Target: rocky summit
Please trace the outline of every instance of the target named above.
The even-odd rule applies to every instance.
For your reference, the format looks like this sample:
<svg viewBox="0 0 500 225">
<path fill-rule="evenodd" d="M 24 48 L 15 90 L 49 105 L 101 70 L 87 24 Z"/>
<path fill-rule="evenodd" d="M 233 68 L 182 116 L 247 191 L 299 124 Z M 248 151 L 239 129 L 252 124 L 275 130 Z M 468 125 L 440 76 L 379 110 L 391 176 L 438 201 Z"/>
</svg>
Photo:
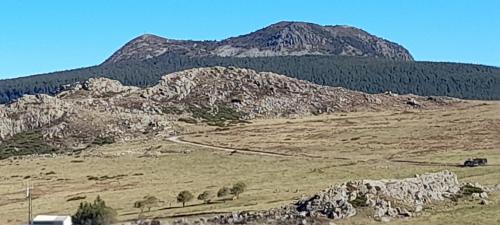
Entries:
<svg viewBox="0 0 500 225">
<path fill-rule="evenodd" d="M 336 87 L 322 86 L 272 73 L 238 68 L 213 67 L 192 69 L 163 76 L 157 85 L 146 88 L 126 86 L 117 81 L 104 78 L 93 78 L 85 82 L 69 85 L 66 90 L 55 96 L 45 95 L 26 95 L 13 103 L 0 106 L 0 140 L 6 141 L 26 132 L 40 132 L 44 140 L 57 147 L 75 149 L 84 148 L 92 144 L 113 141 L 125 141 L 136 138 L 171 134 L 173 122 L 181 121 L 193 123 L 204 123 L 215 126 L 229 126 L 252 118 L 293 117 L 328 113 L 393 109 L 402 110 L 427 109 L 452 105 L 459 101 L 451 98 L 431 97 L 423 97 L 411 95 L 398 95 L 390 93 L 372 95 Z"/>
<path fill-rule="evenodd" d="M 133 60 L 144 60 L 166 54 L 176 54 L 192 56 L 214 56 L 237 57 L 256 57 L 298 55 L 329 55 L 370 57 L 406 61 L 412 61 L 413 57 L 408 50 L 397 44 L 373 35 L 358 28 L 347 26 L 323 26 L 311 23 L 283 21 L 248 34 L 217 41 L 207 41 L 173 40 L 150 34 L 140 36 L 127 43 L 103 63 L 110 64 Z"/>
</svg>

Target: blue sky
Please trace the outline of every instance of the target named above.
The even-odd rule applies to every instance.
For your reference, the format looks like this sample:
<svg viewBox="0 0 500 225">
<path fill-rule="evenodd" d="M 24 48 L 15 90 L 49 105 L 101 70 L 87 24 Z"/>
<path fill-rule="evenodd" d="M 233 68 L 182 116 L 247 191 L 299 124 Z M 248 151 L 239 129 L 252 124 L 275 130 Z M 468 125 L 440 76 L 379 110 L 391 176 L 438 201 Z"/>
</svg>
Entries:
<svg viewBox="0 0 500 225">
<path fill-rule="evenodd" d="M 496 0 L 317 0 L 167 0 L 160 1 L 104 0 L 84 0 L 78 1 L 56 0 L 1 0 L 0 5 L 0 79 L 81 67 L 99 64 L 130 39 L 145 33 L 152 33 L 169 38 L 201 40 L 218 40 L 228 37 L 247 33 L 279 21 L 287 20 L 312 22 L 324 25 L 334 25 L 339 24 L 355 26 L 377 35 L 401 44 L 407 48 L 417 60 L 465 62 L 500 66 L 500 1 Z"/>
</svg>

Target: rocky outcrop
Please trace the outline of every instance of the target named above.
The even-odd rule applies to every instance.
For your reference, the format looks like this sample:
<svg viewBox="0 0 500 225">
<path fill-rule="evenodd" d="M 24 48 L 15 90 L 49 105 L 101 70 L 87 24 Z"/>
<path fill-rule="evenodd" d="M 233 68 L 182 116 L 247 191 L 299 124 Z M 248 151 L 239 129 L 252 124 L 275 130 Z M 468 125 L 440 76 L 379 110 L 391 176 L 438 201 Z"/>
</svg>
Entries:
<svg viewBox="0 0 500 225">
<path fill-rule="evenodd" d="M 297 209 L 300 212 L 306 212 L 306 215 L 316 215 L 320 214 L 333 219 L 340 219 L 352 216 L 356 214 L 356 207 L 373 207 L 375 210 L 374 218 L 381 220 L 384 217 L 407 217 L 422 210 L 423 205 L 433 203 L 433 201 L 441 201 L 458 193 L 461 187 L 459 183 L 456 175 L 448 171 L 438 172 L 440 173 L 425 174 L 400 180 L 373 180 L 353 181 L 332 187 L 316 195 L 312 198 L 299 202 Z"/>
<path fill-rule="evenodd" d="M 282 75 L 266 72 L 257 72 L 253 70 L 229 67 L 212 67 L 210 68 L 197 68 L 174 73 L 163 77 L 158 85 L 144 90 L 142 96 L 156 102 L 173 103 L 178 107 L 187 109 L 193 106 L 206 109 L 211 112 L 217 112 L 220 106 L 226 106 L 245 114 L 245 118 L 286 116 L 295 115 L 299 116 L 325 113 L 344 112 L 366 109 L 383 109 L 387 108 L 398 109 L 427 108 L 452 104 L 453 99 L 444 100 L 440 102 L 417 96 L 390 96 L 382 94 L 372 95 L 341 88 L 317 85 L 312 83 L 287 77 Z M 418 105 L 407 104 L 409 100 L 418 101 Z"/>
<path fill-rule="evenodd" d="M 253 57 L 279 56 L 290 55 L 330 55 L 353 56 L 383 58 L 397 60 L 409 61 L 414 60 L 408 50 L 397 44 L 372 35 L 358 28 L 347 26 L 322 26 L 317 24 L 301 22 L 292 22 L 284 21 L 269 26 L 252 33 L 219 41 L 200 41 L 172 40 L 149 34 L 142 35 L 134 39 L 121 48 L 103 63 L 110 64 L 129 61 L 144 60 L 162 55 L 167 53 L 194 56 Z"/>
<path fill-rule="evenodd" d="M 137 87 L 125 86 L 124 86 L 118 81 L 105 78 L 91 78 L 82 84 L 82 89 L 89 91 L 94 95 L 99 95 L 107 93 L 117 93 L 133 91 L 138 89 Z M 74 89 L 77 90 L 79 89 Z"/>
<path fill-rule="evenodd" d="M 410 110 L 418 106 L 407 104 L 410 98 L 419 102 L 418 109 L 426 109 L 453 105 L 457 100 L 444 99 L 438 102 L 435 97 L 431 100 L 417 96 L 393 96 L 382 94 L 372 95 L 335 87 L 322 86 L 272 73 L 237 68 L 213 67 L 192 69 L 163 76 L 159 83 L 153 87 L 143 88 L 124 86 L 118 81 L 102 78 L 94 78 L 80 84 L 73 84 L 66 90 L 55 96 L 44 95 L 26 96 L 11 104 L 0 106 L 0 140 L 4 140 L 16 134 L 36 129 L 40 129 L 45 139 L 61 147 L 68 148 L 78 148 L 88 146 L 97 138 L 111 138 L 118 141 L 123 141 L 147 136 L 166 135 L 171 132 L 171 123 L 182 117 L 191 117 L 195 120 L 222 126 L 227 125 L 226 121 L 236 121 L 257 118 L 315 115 L 325 113 L 344 112 L 364 110 L 384 110 L 389 109 Z"/>
<path fill-rule="evenodd" d="M 0 141 L 13 135 L 24 131 L 36 129 L 45 125 L 50 124 L 50 122 L 59 120 L 65 116 L 68 116 L 74 113 L 75 108 L 70 104 L 56 97 L 41 94 L 43 95 L 28 95 L 21 98 L 17 101 L 7 106 L 0 106 Z"/>
<path fill-rule="evenodd" d="M 283 21 L 272 25 L 249 34 L 227 39 L 222 41 L 215 51 L 217 55 L 226 56 L 252 57 L 259 56 L 300 55 L 333 55 L 356 56 L 383 58 L 398 60 L 410 61 L 414 59 L 409 52 L 401 46 L 370 34 L 358 28 L 347 26 L 323 26 L 311 23 Z"/>
</svg>

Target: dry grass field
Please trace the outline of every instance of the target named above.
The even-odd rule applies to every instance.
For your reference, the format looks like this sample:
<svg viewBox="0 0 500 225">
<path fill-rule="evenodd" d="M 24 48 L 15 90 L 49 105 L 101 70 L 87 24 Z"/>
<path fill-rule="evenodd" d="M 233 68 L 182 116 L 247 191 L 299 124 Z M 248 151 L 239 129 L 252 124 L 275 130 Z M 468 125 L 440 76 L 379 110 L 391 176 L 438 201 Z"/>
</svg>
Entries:
<svg viewBox="0 0 500 225">
<path fill-rule="evenodd" d="M 133 203 L 147 195 L 153 195 L 164 201 L 144 216 L 169 219 L 180 216 L 192 216 L 240 210 L 255 210 L 271 208 L 286 204 L 304 195 L 309 195 L 333 184 L 355 179 L 401 178 L 420 173 L 438 171 L 447 169 L 457 173 L 462 181 L 491 185 L 500 183 L 500 102 L 471 102 L 458 109 L 402 112 L 358 112 L 290 119 L 255 120 L 250 123 L 227 128 L 189 126 L 181 137 L 184 141 L 233 149 L 239 149 L 232 152 L 185 143 L 175 143 L 165 139 L 148 140 L 102 146 L 76 156 L 59 156 L 55 158 L 29 158 L 0 161 L 0 225 L 22 224 L 26 217 L 27 202 L 24 198 L 24 183 L 31 181 L 34 185 L 34 214 L 73 214 L 81 200 L 67 201 L 71 198 L 79 197 L 90 202 L 99 194 L 111 206 L 117 210 L 121 221 L 136 219 L 140 210 L 133 208 Z M 475 202 L 464 201 L 457 204 L 436 205 L 428 208 L 423 216 L 406 220 L 403 224 L 500 224 L 500 194 L 496 193 L 491 196 L 491 204 L 483 206 Z M 219 200 L 207 205 L 195 199 L 184 208 L 174 200 L 179 191 L 188 190 L 196 194 L 206 190 L 217 191 L 221 186 L 228 185 L 240 181 L 246 182 L 250 189 L 238 199 L 224 202 Z M 459 166 L 467 157 L 488 157 L 489 165 L 484 167 L 464 168 Z M 376 223 L 362 214 L 336 224 L 365 224 Z M 388 224 L 399 224 L 403 221 L 395 220 Z M 258 154 L 264 152 L 272 154 Z"/>
</svg>

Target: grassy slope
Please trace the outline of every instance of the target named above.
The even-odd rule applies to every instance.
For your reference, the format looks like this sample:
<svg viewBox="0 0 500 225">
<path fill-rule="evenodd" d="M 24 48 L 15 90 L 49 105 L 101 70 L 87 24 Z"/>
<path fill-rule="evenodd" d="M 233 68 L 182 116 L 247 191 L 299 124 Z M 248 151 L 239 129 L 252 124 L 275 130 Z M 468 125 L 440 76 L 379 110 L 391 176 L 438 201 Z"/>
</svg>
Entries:
<svg viewBox="0 0 500 225">
<path fill-rule="evenodd" d="M 403 178 L 420 173 L 447 169 L 456 172 L 462 180 L 487 184 L 500 183 L 500 144 L 498 139 L 500 130 L 500 103 L 479 104 L 474 106 L 452 111 L 442 110 L 405 113 L 380 112 L 376 113 L 351 113 L 344 115 L 320 116 L 301 119 L 281 119 L 261 121 L 236 126 L 228 130 L 210 131 L 214 127 L 202 128 L 191 126 L 191 131 L 201 132 L 188 135 L 184 139 L 224 146 L 289 153 L 292 157 L 280 157 L 234 154 L 158 140 L 101 146 L 89 153 L 103 152 L 105 157 L 85 157 L 63 156 L 56 158 L 21 159 L 12 161 L 4 160 L 0 162 L 0 224 L 16 224 L 25 218 L 26 203 L 24 199 L 23 182 L 30 178 L 35 184 L 34 201 L 35 214 L 48 213 L 73 213 L 80 201 L 65 201 L 74 196 L 86 196 L 89 201 L 99 194 L 113 207 L 118 210 L 121 221 L 136 218 L 139 210 L 133 208 L 133 203 L 149 193 L 166 202 L 145 215 L 165 217 L 203 213 L 266 209 L 288 203 L 303 195 L 308 195 L 334 184 L 353 179 Z M 408 220 L 404 224 L 499 224 L 500 197 L 495 193 L 489 206 L 481 206 L 474 202 L 428 209 L 426 215 Z M 230 184 L 241 180 L 246 181 L 250 188 L 239 200 L 203 205 L 198 201 L 191 202 L 189 207 L 183 208 L 174 200 L 180 190 L 189 190 L 197 194 L 205 190 L 215 191 L 221 186 Z M 463 159 L 476 156 L 486 156 L 491 164 L 485 167 L 469 168 L 456 167 Z M 338 224 L 366 224 L 372 222 L 361 215 Z M 157 157 L 142 157 L 151 150 L 164 152 Z M 99 181 L 88 180 L 88 176 L 99 177 L 116 177 Z M 402 221 L 393 221 L 396 225 Z"/>
</svg>

